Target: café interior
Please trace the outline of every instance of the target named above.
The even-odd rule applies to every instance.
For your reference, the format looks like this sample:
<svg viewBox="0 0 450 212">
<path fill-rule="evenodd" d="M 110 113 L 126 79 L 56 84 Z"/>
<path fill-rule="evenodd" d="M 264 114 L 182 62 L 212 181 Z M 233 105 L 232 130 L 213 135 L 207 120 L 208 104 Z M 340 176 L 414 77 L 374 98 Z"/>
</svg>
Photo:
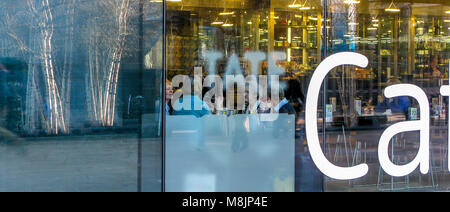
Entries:
<svg viewBox="0 0 450 212">
<path fill-rule="evenodd" d="M 365 68 L 345 66 L 334 69 L 326 78 L 319 106 L 318 123 L 324 153 L 334 164 L 347 167 L 366 162 L 369 166 L 369 174 L 362 178 L 348 181 L 339 181 L 323 176 L 322 185 L 325 191 L 363 191 L 448 190 L 450 186 L 450 175 L 447 168 L 448 142 L 448 99 L 439 94 L 439 88 L 443 85 L 448 85 L 450 52 L 450 1 L 446 0 L 221 0 L 167 0 L 166 52 L 167 60 L 167 79 L 171 80 L 175 75 L 192 73 L 195 67 L 208 67 L 205 55 L 210 51 L 222 52 L 225 58 L 218 61 L 218 75 L 224 75 L 227 61 L 231 55 L 237 55 L 244 72 L 252 65 L 243 57 L 247 51 L 255 51 L 267 53 L 276 51 L 286 53 L 286 59 L 277 65 L 285 69 L 284 79 L 298 81 L 301 87 L 298 91 L 298 97 L 306 97 L 312 74 L 324 58 L 335 53 L 348 51 L 361 53 L 369 59 L 369 65 Z M 408 83 L 416 85 L 424 89 L 429 99 L 431 112 L 430 135 L 430 172 L 424 176 L 417 170 L 406 177 L 391 177 L 382 171 L 377 158 L 378 140 L 385 129 L 397 122 L 421 119 L 417 101 L 411 98 L 386 99 L 383 94 L 385 87 L 399 83 Z M 390 157 L 395 164 L 405 164 L 413 160 L 418 150 L 419 132 L 409 132 L 396 135 L 391 142 Z M 307 166 L 300 162 L 308 151 L 304 128 L 304 107 L 298 106 L 296 112 L 296 191 L 302 191 L 302 185 L 311 184 L 311 180 L 307 182 L 300 172 L 305 171 Z M 258 74 L 267 74 L 267 62 L 259 67 Z"/>
</svg>

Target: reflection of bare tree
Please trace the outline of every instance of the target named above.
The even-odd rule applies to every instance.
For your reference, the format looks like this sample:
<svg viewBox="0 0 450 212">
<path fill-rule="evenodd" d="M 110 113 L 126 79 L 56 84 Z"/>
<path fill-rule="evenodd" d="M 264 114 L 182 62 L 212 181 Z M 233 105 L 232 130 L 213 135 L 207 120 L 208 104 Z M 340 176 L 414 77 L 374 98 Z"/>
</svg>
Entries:
<svg viewBox="0 0 450 212">
<path fill-rule="evenodd" d="M 23 129 L 29 134 L 35 134 L 42 128 L 49 134 L 69 133 L 71 120 L 70 116 L 73 111 L 71 107 L 71 99 L 76 98 L 71 96 L 73 86 L 78 86 L 73 82 L 72 76 L 75 58 L 74 52 L 82 56 L 86 54 L 88 71 L 85 75 L 86 102 L 90 121 L 99 126 L 111 126 L 115 124 L 116 108 L 116 98 L 118 87 L 119 72 L 121 68 L 122 59 L 127 51 L 124 43 L 131 38 L 130 34 L 134 29 L 130 22 L 136 18 L 137 4 L 129 0 L 106 0 L 96 1 L 62 0 L 58 1 L 44 0 L 26 0 L 24 4 L 15 4 L 15 0 L 0 0 L 0 45 L 0 56 L 24 58 L 28 63 L 28 68 L 26 80 L 26 93 L 24 97 L 24 118 Z M 79 25 L 78 32 L 73 31 L 75 24 Z M 86 50 L 85 52 L 76 50 Z"/>
<path fill-rule="evenodd" d="M 16 2 L 6 0 L 0 2 L 0 8 L 2 8 L 2 12 L 0 22 L 0 29 L 4 36 L 0 36 L 1 43 L 4 44 L 2 54 L 1 56 L 8 57 L 15 57 L 26 58 L 29 54 L 31 59 L 34 52 L 30 47 L 28 40 L 32 36 L 24 36 L 25 32 L 29 32 L 30 23 L 27 22 L 30 21 L 28 5 L 19 5 L 15 7 L 11 6 Z M 26 109 L 25 107 L 26 114 L 24 117 L 25 124 L 24 128 L 31 134 L 37 127 L 38 118 L 39 105 L 42 105 L 42 101 L 40 93 L 39 85 L 36 81 L 38 76 L 34 70 L 30 68 L 27 77 L 28 80 L 27 85 Z M 1 129 L 5 132 L 0 133 L 7 138 L 12 136 L 10 136 L 6 133 L 6 129 Z"/>
<path fill-rule="evenodd" d="M 104 11 L 109 14 L 97 14 L 98 16 L 89 20 L 90 29 L 88 33 L 89 41 L 89 73 L 86 78 L 88 105 L 91 118 L 95 124 L 103 126 L 113 126 L 115 114 L 116 104 L 117 84 L 126 37 L 129 32 L 128 24 L 131 13 L 130 0 L 106 0 L 102 1 L 95 1 L 100 11 Z M 89 2 L 90 6 L 93 3 Z"/>
<path fill-rule="evenodd" d="M 65 24 L 66 24 L 64 48 L 64 55 L 62 72 L 60 76 L 61 82 L 61 88 L 62 92 L 64 92 L 62 96 L 62 100 L 64 105 L 65 125 L 68 126 L 70 125 L 70 114 L 71 106 L 70 108 L 71 90 L 71 78 L 73 58 L 73 53 L 72 55 L 73 50 L 74 32 L 74 22 L 75 8 L 75 4 L 77 0 L 65 0 L 66 4 L 65 8 L 66 16 Z"/>
<path fill-rule="evenodd" d="M 48 0 L 27 0 L 28 6 L 34 21 L 33 25 L 36 31 L 35 37 L 30 39 L 30 44 L 32 53 L 30 58 L 29 69 L 27 95 L 26 128 L 30 131 L 36 130 L 39 119 L 44 120 L 44 127 L 47 129 L 48 133 L 57 134 L 61 132 L 68 133 L 68 121 L 70 92 L 71 52 L 73 39 L 71 35 L 73 30 L 74 0 L 65 0 L 63 5 L 67 5 L 67 8 L 62 8 L 69 13 L 66 16 L 68 25 L 66 33 L 67 40 L 64 47 L 65 54 L 63 67 L 57 67 L 56 62 L 56 54 L 54 51 L 54 17 L 52 8 Z M 44 99 L 40 99 L 39 71 L 43 72 L 45 88 Z M 37 112 L 44 107 L 44 114 Z"/>
</svg>

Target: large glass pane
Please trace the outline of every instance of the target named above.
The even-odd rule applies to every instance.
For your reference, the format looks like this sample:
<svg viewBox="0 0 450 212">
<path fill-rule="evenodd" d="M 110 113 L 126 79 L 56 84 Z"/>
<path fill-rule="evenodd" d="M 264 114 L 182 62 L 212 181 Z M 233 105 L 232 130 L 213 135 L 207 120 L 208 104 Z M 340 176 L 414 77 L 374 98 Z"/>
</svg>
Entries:
<svg viewBox="0 0 450 212">
<path fill-rule="evenodd" d="M 142 127 L 142 148 L 141 152 L 142 156 L 140 158 L 142 169 L 141 177 L 140 181 L 142 182 L 141 191 L 148 192 L 153 192 L 162 191 L 162 124 L 163 112 L 162 104 L 164 95 L 162 87 L 163 71 L 163 42 L 164 38 L 163 31 L 163 2 L 158 0 L 150 1 L 139 1 L 143 4 L 142 29 L 142 41 L 140 49 L 141 49 L 144 57 L 140 57 L 143 61 L 144 70 L 140 76 L 142 85 L 139 93 L 143 96 L 135 95 L 138 102 L 143 104 L 144 108 L 141 121 Z M 141 96 L 143 99 L 139 102 Z"/>
<path fill-rule="evenodd" d="M 123 191 L 160 190 L 160 137 L 158 133 L 161 108 L 156 100 L 161 98 L 160 92 L 162 60 L 158 59 L 161 55 L 161 20 L 162 9 L 162 3 L 133 0 L 104 0 L 100 1 L 68 0 L 55 1 L 51 0 L 1 0 L 0 5 L 0 108 L 0 191 Z M 144 175 L 146 181 L 141 180 Z"/>
<path fill-rule="evenodd" d="M 311 74 L 321 60 L 321 41 L 320 30 L 322 25 L 321 4 L 319 0 L 300 1 L 284 0 L 227 0 L 213 1 L 191 0 L 167 1 L 167 87 L 166 160 L 166 187 L 168 191 L 316 191 L 322 190 L 322 176 L 315 167 L 305 147 L 304 132 L 304 110 L 305 94 Z"/>
<path fill-rule="evenodd" d="M 347 167 L 365 163 L 369 165 L 369 173 L 361 178 L 349 181 L 342 181 L 326 178 L 326 191 L 362 191 L 425 190 L 447 190 L 449 183 L 447 156 L 448 149 L 447 138 L 447 121 L 448 99 L 441 96 L 439 92 L 440 86 L 448 84 L 449 51 L 450 7 L 449 1 L 435 0 L 410 0 L 338 1 L 330 0 L 328 7 L 329 28 L 327 26 L 328 40 L 328 54 L 346 51 L 358 52 L 367 57 L 369 61 L 369 66 L 363 68 L 350 66 L 338 67 L 329 74 L 327 98 L 327 104 L 332 105 L 333 111 L 332 121 L 327 124 L 326 154 L 328 159 L 336 164 Z M 379 165 L 379 140 L 384 131 L 389 128 L 398 128 L 395 124 L 401 122 L 427 119 L 430 112 L 430 122 L 423 125 L 430 126 L 430 149 L 425 149 L 430 152 L 429 173 L 423 174 L 417 169 L 404 177 L 392 177 Z M 419 131 L 399 133 L 392 137 L 388 147 L 389 159 L 394 164 L 400 166 L 412 162 L 418 154 L 420 138 Z M 415 85 L 423 89 L 430 104 L 419 105 L 417 99 L 407 95 L 388 98 L 384 94 L 387 87 L 404 83 Z"/>
</svg>

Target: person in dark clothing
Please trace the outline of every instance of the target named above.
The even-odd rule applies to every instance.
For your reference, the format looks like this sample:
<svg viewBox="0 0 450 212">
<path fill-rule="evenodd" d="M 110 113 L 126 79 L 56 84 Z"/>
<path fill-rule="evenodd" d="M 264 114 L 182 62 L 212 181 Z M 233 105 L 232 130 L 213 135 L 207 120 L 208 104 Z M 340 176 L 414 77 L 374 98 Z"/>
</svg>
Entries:
<svg viewBox="0 0 450 212">
<path fill-rule="evenodd" d="M 295 116 L 296 112 L 294 108 L 286 98 L 285 98 L 275 107 L 275 111 L 277 111 L 279 113 L 284 113 L 292 115 L 294 114 Z"/>
<path fill-rule="evenodd" d="M 9 92 L 7 81 L 9 71 L 0 63 L 0 118 L 1 122 L 0 125 L 3 125 L 6 119 L 8 111 L 7 105 L 7 100 L 10 95 Z"/>
<path fill-rule="evenodd" d="M 6 109 L 7 103 L 7 99 L 9 95 L 9 91 L 7 83 L 7 80 L 9 71 L 0 63 L 0 106 L 2 113 L 2 118 L 4 114 L 3 113 Z"/>
<path fill-rule="evenodd" d="M 6 139 L 6 141 L 22 141 L 22 139 L 18 138 L 17 135 L 16 135 L 9 130 L 4 127 L 7 125 L 9 112 L 8 103 L 8 99 L 11 95 L 10 90 L 8 86 L 8 75 L 10 71 L 6 69 L 4 65 L 0 63 L 0 140 L 2 140 Z"/>
<path fill-rule="evenodd" d="M 305 97 L 303 92 L 302 87 L 299 81 L 295 79 L 292 79 L 287 81 L 287 87 L 284 94 L 285 98 L 289 101 L 294 108 L 297 113 L 301 113 L 304 109 L 305 101 Z"/>
<path fill-rule="evenodd" d="M 281 89 L 279 93 L 279 99 L 282 101 L 276 102 L 275 98 L 271 98 L 273 94 L 269 94 L 268 96 L 260 98 L 260 103 L 258 107 L 258 113 L 280 113 L 293 115 L 297 114 L 295 109 L 286 97 L 285 92 L 286 94 L 286 89 Z M 270 87 L 269 90 L 271 90 Z"/>
<path fill-rule="evenodd" d="M 383 94 L 380 94 L 378 97 L 378 102 L 375 108 L 375 112 L 378 113 L 385 113 L 388 108 L 389 110 L 389 106 L 386 99 L 385 99 Z"/>
<path fill-rule="evenodd" d="M 434 55 L 430 57 L 429 67 L 424 72 L 429 80 L 424 84 L 424 89 L 428 97 L 430 102 L 432 102 L 434 98 L 435 98 L 439 99 L 440 95 L 440 88 L 443 82 L 442 81 L 443 77 L 443 73 L 439 68 L 439 57 L 436 55 Z"/>
</svg>

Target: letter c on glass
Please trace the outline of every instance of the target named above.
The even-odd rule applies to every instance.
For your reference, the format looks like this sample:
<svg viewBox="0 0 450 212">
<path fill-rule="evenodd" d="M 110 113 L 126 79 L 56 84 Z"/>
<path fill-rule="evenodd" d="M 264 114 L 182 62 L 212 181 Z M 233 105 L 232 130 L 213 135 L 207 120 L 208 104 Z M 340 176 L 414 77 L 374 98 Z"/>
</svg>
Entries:
<svg viewBox="0 0 450 212">
<path fill-rule="evenodd" d="M 331 178 L 341 180 L 348 180 L 362 177 L 368 173 L 368 164 L 362 164 L 352 167 L 338 167 L 328 161 L 322 151 L 319 139 L 317 124 L 317 109 L 321 86 L 323 81 L 328 73 L 335 68 L 342 65 L 353 65 L 365 68 L 368 64 L 368 59 L 363 55 L 351 52 L 345 52 L 341 53 L 338 53 L 328 57 L 318 66 L 311 79 L 308 91 L 306 103 L 306 114 L 305 121 L 307 142 L 310 153 L 313 160 L 316 165 L 321 172 Z"/>
</svg>

